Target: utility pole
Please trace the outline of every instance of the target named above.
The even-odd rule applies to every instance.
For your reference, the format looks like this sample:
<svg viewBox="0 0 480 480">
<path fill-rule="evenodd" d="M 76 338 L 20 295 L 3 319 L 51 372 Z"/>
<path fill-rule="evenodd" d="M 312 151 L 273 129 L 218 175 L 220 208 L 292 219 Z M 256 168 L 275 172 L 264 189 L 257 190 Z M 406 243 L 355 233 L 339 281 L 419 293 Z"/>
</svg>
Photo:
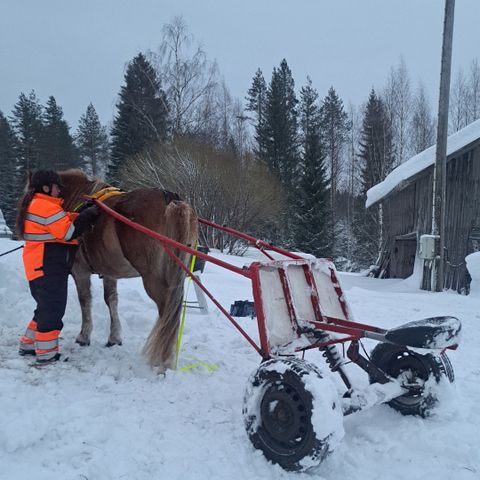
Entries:
<svg viewBox="0 0 480 480">
<path fill-rule="evenodd" d="M 445 259 L 445 221 L 446 189 L 446 167 L 448 124 L 449 96 L 451 71 L 452 47 L 453 37 L 454 15 L 455 0 L 445 0 L 445 10 L 441 66 L 438 117 L 436 152 L 436 160 L 434 169 L 433 190 L 432 229 L 432 235 L 439 235 L 439 253 L 438 257 L 439 262 L 437 266 L 435 278 L 435 290 L 439 292 L 443 291 L 445 271 L 444 267 Z"/>
</svg>

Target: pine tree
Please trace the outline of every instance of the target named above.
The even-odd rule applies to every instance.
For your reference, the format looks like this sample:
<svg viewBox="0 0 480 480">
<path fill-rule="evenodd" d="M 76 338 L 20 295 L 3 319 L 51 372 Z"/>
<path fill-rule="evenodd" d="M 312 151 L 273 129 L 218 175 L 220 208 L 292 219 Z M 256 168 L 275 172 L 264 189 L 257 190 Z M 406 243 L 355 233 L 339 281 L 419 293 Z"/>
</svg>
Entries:
<svg viewBox="0 0 480 480">
<path fill-rule="evenodd" d="M 109 150 L 109 142 L 106 127 L 101 125 L 99 118 L 92 103 L 90 103 L 84 115 L 80 117 L 78 128 L 75 139 L 78 147 L 84 168 L 90 173 L 95 176 L 102 175 L 105 171 L 108 160 Z"/>
<path fill-rule="evenodd" d="M 326 154 L 330 180 L 330 206 L 332 214 L 332 221 L 335 228 L 337 221 L 334 215 L 336 208 L 336 195 L 338 194 L 340 178 L 342 171 L 342 151 L 348 137 L 349 127 L 348 116 L 344 109 L 343 102 L 338 96 L 334 88 L 330 87 L 327 95 L 323 101 L 321 111 L 322 118 L 321 123 L 322 133 L 325 139 Z"/>
<path fill-rule="evenodd" d="M 117 105 L 118 110 L 111 133 L 112 138 L 111 159 L 108 171 L 108 179 L 118 181 L 118 173 L 128 158 L 143 151 L 153 144 L 166 141 L 167 135 L 168 110 L 166 96 L 160 86 L 160 82 L 151 64 L 141 52 L 129 63 L 125 76 L 125 85 L 121 87 L 120 99 Z"/>
<path fill-rule="evenodd" d="M 297 100 L 294 89 L 294 80 L 285 58 L 278 69 L 273 69 L 272 77 L 267 92 L 265 115 L 265 122 L 262 133 L 265 137 L 265 159 L 272 172 L 276 174 L 285 186 L 291 186 L 294 175 L 298 167 L 298 140 L 297 135 L 298 125 Z"/>
<path fill-rule="evenodd" d="M 69 131 L 69 126 L 63 116 L 63 110 L 57 103 L 54 97 L 50 95 L 45 109 L 44 120 L 44 126 L 42 142 L 42 168 L 57 170 L 62 170 L 79 167 L 80 163 L 79 155 Z"/>
<path fill-rule="evenodd" d="M 13 232 L 15 221 L 15 212 L 17 199 L 16 192 L 11 186 L 16 184 L 15 178 L 16 174 L 16 154 L 17 144 L 14 132 L 8 120 L 0 110 L 0 208 L 4 215 L 6 223 Z"/>
<path fill-rule="evenodd" d="M 42 164 L 42 145 L 44 133 L 44 128 L 42 119 L 43 113 L 43 109 L 38 100 L 33 90 L 28 97 L 23 93 L 20 94 L 18 102 L 15 104 L 11 118 L 11 123 L 19 143 L 18 147 L 19 167 L 22 179 L 25 180 L 27 171 L 36 169 Z"/>
<path fill-rule="evenodd" d="M 325 148 L 323 144 L 321 133 L 321 117 L 320 108 L 317 103 L 318 93 L 312 86 L 311 81 L 308 77 L 306 86 L 301 89 L 300 96 L 300 118 L 302 147 L 302 155 L 300 177 L 296 191 L 295 199 L 296 207 L 294 229 L 294 244 L 296 248 L 319 257 L 327 257 L 332 255 L 332 233 L 329 184 L 325 164 Z"/>
<path fill-rule="evenodd" d="M 360 156 L 364 162 L 362 173 L 362 181 L 364 193 L 373 186 L 383 181 L 391 170 L 393 165 L 393 156 L 392 133 L 391 126 L 382 100 L 372 89 L 366 109 L 362 125 L 362 137 L 360 143 Z"/>
<path fill-rule="evenodd" d="M 362 186 L 362 194 L 360 198 L 363 204 L 362 208 L 357 209 L 354 227 L 354 231 L 357 238 L 359 260 L 365 267 L 375 262 L 382 246 L 383 240 L 382 212 L 381 207 L 377 205 L 369 208 L 368 211 L 365 207 L 366 193 L 370 188 L 384 180 L 391 170 L 394 163 L 391 125 L 382 99 L 376 95 L 372 88 L 365 111 L 362 126 L 359 157 L 363 162 L 361 174 Z"/>
<path fill-rule="evenodd" d="M 246 98 L 247 101 L 246 110 L 252 112 L 255 117 L 254 121 L 255 137 L 256 144 L 255 153 L 259 159 L 265 160 L 266 158 L 265 118 L 266 100 L 267 94 L 267 86 L 262 72 L 259 68 L 256 72 Z"/>
</svg>

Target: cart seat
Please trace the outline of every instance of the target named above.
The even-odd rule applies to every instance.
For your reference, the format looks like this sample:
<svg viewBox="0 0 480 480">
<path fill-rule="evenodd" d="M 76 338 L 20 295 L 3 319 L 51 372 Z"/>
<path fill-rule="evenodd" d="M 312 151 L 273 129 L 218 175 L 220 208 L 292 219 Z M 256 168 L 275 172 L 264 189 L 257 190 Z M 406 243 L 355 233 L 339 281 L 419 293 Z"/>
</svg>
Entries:
<svg viewBox="0 0 480 480">
<path fill-rule="evenodd" d="M 440 349 L 456 347 L 460 339 L 461 323 L 457 318 L 449 316 L 443 316 L 441 317 L 433 317 L 407 323 L 386 332 L 385 337 L 387 341 L 395 344 L 419 348 L 434 349 Z"/>
<path fill-rule="evenodd" d="M 265 344 L 265 350 L 277 354 L 287 355 L 294 354 L 298 348 L 308 346 L 316 343 L 318 339 L 306 333 L 312 328 L 312 321 L 323 321 L 330 318 L 346 321 L 351 319 L 350 311 L 339 282 L 333 262 L 328 259 L 290 259 L 275 261 L 255 262 L 249 266 L 253 277 L 253 289 L 257 319 L 260 331 L 264 332 Z"/>
</svg>

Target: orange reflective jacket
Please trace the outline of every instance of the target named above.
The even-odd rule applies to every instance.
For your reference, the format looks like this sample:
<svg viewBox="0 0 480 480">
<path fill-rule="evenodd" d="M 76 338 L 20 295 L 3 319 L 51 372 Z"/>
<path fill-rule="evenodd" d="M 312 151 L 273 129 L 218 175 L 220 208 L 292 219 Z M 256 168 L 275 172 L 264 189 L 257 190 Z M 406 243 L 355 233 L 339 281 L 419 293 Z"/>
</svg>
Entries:
<svg viewBox="0 0 480 480">
<path fill-rule="evenodd" d="M 36 193 L 28 207 L 24 227 L 24 233 L 23 237 L 26 242 L 23 252 L 23 258 L 26 276 L 29 281 L 36 279 L 44 275 L 43 269 L 44 269 L 45 245 L 52 243 L 71 245 L 78 244 L 77 240 L 71 238 L 75 229 L 73 221 L 79 215 L 75 213 L 65 212 L 62 207 L 63 199 L 49 196 L 45 194 Z"/>
</svg>

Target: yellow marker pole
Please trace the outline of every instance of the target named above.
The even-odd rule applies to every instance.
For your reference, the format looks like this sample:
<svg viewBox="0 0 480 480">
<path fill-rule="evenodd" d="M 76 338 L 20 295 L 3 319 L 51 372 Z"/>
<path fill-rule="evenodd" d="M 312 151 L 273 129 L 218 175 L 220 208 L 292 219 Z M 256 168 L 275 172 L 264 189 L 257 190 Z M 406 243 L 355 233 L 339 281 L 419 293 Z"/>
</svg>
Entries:
<svg viewBox="0 0 480 480">
<path fill-rule="evenodd" d="M 177 367 L 178 363 L 179 354 L 181 346 L 181 342 L 183 334 L 185 322 L 186 314 L 186 300 L 188 297 L 188 293 L 191 282 L 191 277 L 189 277 L 185 294 L 184 295 L 184 302 L 181 320 L 178 337 L 177 342 L 177 347 L 175 367 Z M 189 269 L 192 274 L 195 266 L 196 259 L 196 255 L 192 256 Z M 195 245 L 195 249 L 198 247 Z"/>
<path fill-rule="evenodd" d="M 205 362 L 191 355 L 187 355 L 184 357 L 194 361 L 193 363 L 189 363 L 178 369 L 179 371 L 184 372 L 200 367 L 204 367 L 208 372 L 208 373 L 212 373 L 219 368 L 217 364 Z M 189 279 L 184 297 L 184 303 L 177 344 L 176 360 L 175 367 L 177 368 L 182 339 L 185 323 L 186 312 L 186 308 L 189 288 L 192 280 L 190 276 Z M 195 266 L 196 256 L 192 256 L 191 264 L 189 269 L 192 274 Z M 198 248 L 196 244 L 195 249 Z"/>
</svg>

